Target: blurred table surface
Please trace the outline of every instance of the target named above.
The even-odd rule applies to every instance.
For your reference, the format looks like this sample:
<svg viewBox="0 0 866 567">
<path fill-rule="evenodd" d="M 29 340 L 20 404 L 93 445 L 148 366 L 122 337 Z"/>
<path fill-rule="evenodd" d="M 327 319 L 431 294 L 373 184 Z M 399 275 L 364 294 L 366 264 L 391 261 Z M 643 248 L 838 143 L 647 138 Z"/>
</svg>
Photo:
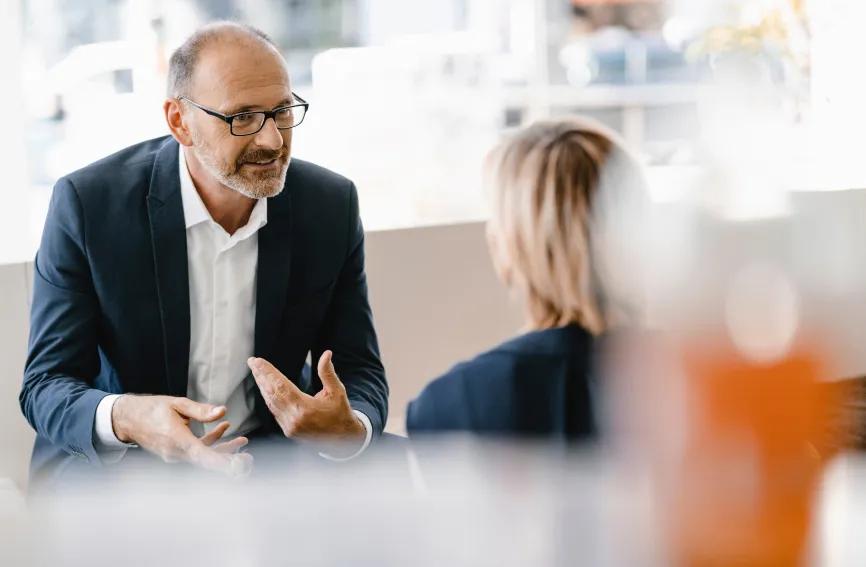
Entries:
<svg viewBox="0 0 866 567">
<path fill-rule="evenodd" d="M 590 566 L 663 565 L 646 478 L 626 464 L 586 455 L 565 466 L 550 467 L 530 453 L 515 448 L 486 454 L 466 445 L 451 459 L 424 462 L 425 485 L 408 487 L 392 475 L 393 468 L 383 461 L 347 477 L 319 471 L 296 471 L 257 483 L 239 484 L 213 479 L 177 484 L 142 478 L 126 486 L 87 486 L 51 501 L 34 501 L 25 509 L 0 498 L 0 540 L 0 565 L 113 567 L 121 557 L 124 565 L 201 565 L 233 567 L 280 564 L 377 566 L 404 565 L 586 565 Z M 816 498 L 810 566 L 866 566 L 866 455 L 843 454 L 831 461 Z"/>
</svg>

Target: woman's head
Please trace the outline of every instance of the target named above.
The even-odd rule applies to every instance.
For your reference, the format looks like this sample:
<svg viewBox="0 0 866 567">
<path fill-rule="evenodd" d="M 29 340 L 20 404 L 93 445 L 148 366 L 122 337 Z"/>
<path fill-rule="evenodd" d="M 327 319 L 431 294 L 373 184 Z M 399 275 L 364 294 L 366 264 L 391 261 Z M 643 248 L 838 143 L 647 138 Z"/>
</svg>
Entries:
<svg viewBox="0 0 866 567">
<path fill-rule="evenodd" d="M 486 183 L 491 194 L 492 214 L 488 226 L 488 238 L 494 262 L 501 279 L 524 302 L 530 325 L 537 329 L 578 323 L 597 335 L 614 326 L 635 322 L 637 303 L 626 290 L 627 253 L 633 223 L 645 214 L 647 199 L 642 168 L 611 132 L 587 120 L 567 119 L 538 123 L 523 129 L 499 144 L 487 158 Z"/>
</svg>

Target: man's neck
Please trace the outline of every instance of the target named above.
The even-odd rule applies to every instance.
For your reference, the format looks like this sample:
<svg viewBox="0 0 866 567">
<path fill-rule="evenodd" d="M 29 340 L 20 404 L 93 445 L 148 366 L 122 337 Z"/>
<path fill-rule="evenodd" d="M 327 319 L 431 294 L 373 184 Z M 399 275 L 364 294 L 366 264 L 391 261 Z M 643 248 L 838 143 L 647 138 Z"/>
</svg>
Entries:
<svg viewBox="0 0 866 567">
<path fill-rule="evenodd" d="M 222 227 L 230 236 L 248 223 L 256 201 L 236 191 L 224 186 L 207 173 L 195 157 L 186 153 L 187 166 L 194 185 L 204 205 L 214 221 Z"/>
</svg>

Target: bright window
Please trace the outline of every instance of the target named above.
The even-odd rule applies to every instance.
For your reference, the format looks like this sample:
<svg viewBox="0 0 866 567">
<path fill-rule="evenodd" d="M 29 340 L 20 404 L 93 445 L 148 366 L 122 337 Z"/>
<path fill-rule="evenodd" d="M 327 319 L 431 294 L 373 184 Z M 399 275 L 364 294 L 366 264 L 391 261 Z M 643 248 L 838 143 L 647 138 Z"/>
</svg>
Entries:
<svg viewBox="0 0 866 567">
<path fill-rule="evenodd" d="M 371 230 L 471 220 L 484 217 L 479 168 L 486 151 L 505 131 L 539 118 L 579 113 L 592 116 L 620 131 L 650 165 L 658 194 L 664 196 L 680 173 L 696 163 L 699 115 L 699 65 L 687 63 L 683 48 L 699 22 L 678 8 L 714 2 L 673 2 L 674 12 L 661 1 L 539 0 L 115 0 L 20 0 L 21 17 L 0 19 L 5 52 L 18 55 L 3 62 L 21 81 L 20 98 L 10 91 L 0 94 L 5 108 L 23 108 L 10 122 L 25 143 L 11 150 L 25 166 L 14 174 L 15 196 L 0 195 L 30 210 L 28 246 L 35 248 L 51 189 L 58 177 L 130 144 L 167 133 L 161 111 L 168 56 L 193 29 L 210 20 L 229 18 L 248 22 L 266 31 L 281 48 L 289 64 L 295 90 L 311 102 L 310 114 L 295 136 L 295 154 L 352 177 L 360 189 L 365 226 Z"/>
</svg>

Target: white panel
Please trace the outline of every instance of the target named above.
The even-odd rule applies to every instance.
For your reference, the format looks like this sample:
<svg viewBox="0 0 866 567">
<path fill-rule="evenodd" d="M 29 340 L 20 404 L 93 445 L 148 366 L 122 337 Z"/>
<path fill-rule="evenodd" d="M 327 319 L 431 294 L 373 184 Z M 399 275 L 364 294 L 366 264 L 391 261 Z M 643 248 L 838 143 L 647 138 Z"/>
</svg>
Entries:
<svg viewBox="0 0 866 567">
<path fill-rule="evenodd" d="M 27 301 L 28 313 L 32 300 L 33 287 L 34 265 L 32 262 L 28 262 L 25 266 L 25 276 L 27 296 Z"/>
<path fill-rule="evenodd" d="M 29 319 L 28 296 L 25 264 L 0 265 L 0 478 L 9 477 L 20 487 L 24 487 L 26 483 L 28 465 L 34 437 L 34 433 L 24 419 L 18 404 L 18 400 L 26 354 Z"/>
</svg>

